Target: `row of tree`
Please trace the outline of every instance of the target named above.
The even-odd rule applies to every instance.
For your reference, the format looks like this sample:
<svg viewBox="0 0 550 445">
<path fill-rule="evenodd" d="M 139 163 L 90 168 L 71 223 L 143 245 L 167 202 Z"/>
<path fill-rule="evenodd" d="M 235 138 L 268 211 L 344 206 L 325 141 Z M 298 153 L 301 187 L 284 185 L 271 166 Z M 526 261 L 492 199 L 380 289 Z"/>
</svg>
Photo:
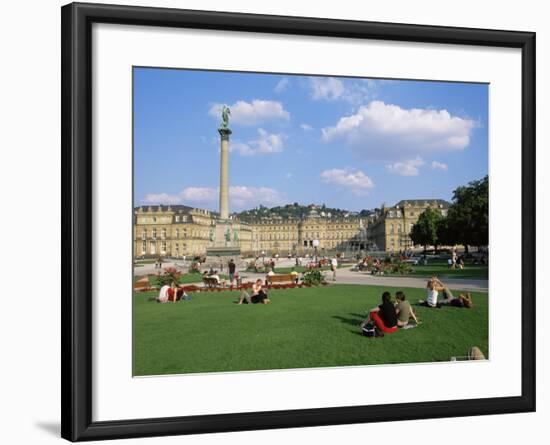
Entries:
<svg viewBox="0 0 550 445">
<path fill-rule="evenodd" d="M 413 227 L 410 235 L 413 242 L 426 247 L 431 244 L 437 251 L 437 246 L 463 244 L 467 252 L 468 246 L 482 247 L 488 245 L 489 203 L 489 192 L 488 175 L 482 179 L 470 182 L 467 186 L 458 187 L 453 193 L 453 201 L 445 217 L 437 210 L 428 208 L 420 215 L 418 221 Z"/>
</svg>

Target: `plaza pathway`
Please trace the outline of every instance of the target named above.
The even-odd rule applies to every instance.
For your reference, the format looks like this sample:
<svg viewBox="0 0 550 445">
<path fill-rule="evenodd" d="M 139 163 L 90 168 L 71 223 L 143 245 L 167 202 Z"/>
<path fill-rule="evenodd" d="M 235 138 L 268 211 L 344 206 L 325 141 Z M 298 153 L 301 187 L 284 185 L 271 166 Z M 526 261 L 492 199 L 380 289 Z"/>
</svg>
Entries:
<svg viewBox="0 0 550 445">
<path fill-rule="evenodd" d="M 402 277 L 390 276 L 373 276 L 368 273 L 351 271 L 350 268 L 342 268 L 337 270 L 337 284 L 352 284 L 369 285 L 393 287 L 426 288 L 427 277 L 416 277 L 406 276 Z M 453 290 L 475 291 L 488 292 L 488 279 L 442 278 L 442 281 Z M 158 269 L 155 269 L 154 264 L 148 264 L 135 268 L 135 275 L 140 276 L 157 273 Z M 258 274 L 249 272 L 239 272 L 246 277 L 244 281 L 253 281 L 258 278 L 265 279 L 265 273 Z M 294 260 L 281 259 L 277 263 L 277 267 L 289 267 L 294 265 Z M 170 262 L 163 263 L 163 268 L 173 266 L 186 270 L 187 268 L 181 261 L 176 263 Z M 331 271 L 325 271 L 326 278 L 330 281 L 332 277 Z M 201 282 L 200 276 L 196 282 Z M 227 273 L 227 269 L 220 273 Z"/>
</svg>

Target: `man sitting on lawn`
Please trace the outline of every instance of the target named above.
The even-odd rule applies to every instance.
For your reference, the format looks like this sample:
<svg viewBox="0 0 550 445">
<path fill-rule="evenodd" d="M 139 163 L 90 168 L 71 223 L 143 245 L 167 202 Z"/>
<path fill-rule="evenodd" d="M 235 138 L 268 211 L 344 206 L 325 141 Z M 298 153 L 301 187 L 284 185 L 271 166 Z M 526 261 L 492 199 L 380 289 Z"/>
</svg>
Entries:
<svg viewBox="0 0 550 445">
<path fill-rule="evenodd" d="M 252 290 L 252 297 L 243 289 L 239 300 L 236 304 L 242 304 L 245 300 L 249 304 L 257 304 L 259 303 L 264 304 L 268 304 L 270 301 L 267 294 L 262 287 L 262 280 L 258 278 L 254 284 L 253 283 Z"/>
<path fill-rule="evenodd" d="M 379 329 L 385 333 L 391 333 L 397 331 L 397 317 L 395 307 L 391 302 L 391 293 L 386 291 L 382 295 L 382 304 L 370 310 L 368 318 L 361 326 L 362 327 L 366 324 L 372 321 Z"/>
<path fill-rule="evenodd" d="M 400 327 L 404 327 L 408 325 L 410 318 L 414 320 L 416 324 L 420 324 L 410 304 L 406 299 L 405 293 L 398 291 L 395 295 L 396 300 L 395 309 L 397 316 L 397 325 Z"/>
</svg>

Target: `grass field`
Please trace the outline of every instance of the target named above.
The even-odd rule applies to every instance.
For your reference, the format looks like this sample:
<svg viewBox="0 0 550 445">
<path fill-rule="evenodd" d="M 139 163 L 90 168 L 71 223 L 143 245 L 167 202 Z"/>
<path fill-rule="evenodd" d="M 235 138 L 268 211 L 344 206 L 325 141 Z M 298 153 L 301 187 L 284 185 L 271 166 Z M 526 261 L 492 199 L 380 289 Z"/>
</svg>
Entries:
<svg viewBox="0 0 550 445">
<path fill-rule="evenodd" d="M 467 264 L 464 269 L 452 269 L 446 264 L 439 263 L 441 264 L 429 264 L 426 266 L 420 265 L 412 266 L 413 269 L 409 276 L 422 276 L 429 277 L 435 275 L 442 279 L 446 277 L 476 279 L 488 279 L 488 266 L 484 265 L 475 265 Z"/>
<path fill-rule="evenodd" d="M 188 273 L 186 274 L 182 274 L 179 280 L 179 284 L 202 283 L 203 278 L 201 273 Z M 149 283 L 152 285 L 157 285 L 157 279 L 155 275 L 151 275 L 149 278 Z M 225 274 L 218 274 L 221 280 L 228 280 L 229 276 Z M 141 278 L 135 275 L 134 282 L 135 282 Z"/>
<path fill-rule="evenodd" d="M 158 375 L 165 374 L 359 365 L 446 361 L 453 356 L 464 356 L 471 345 L 477 345 L 488 356 L 488 296 L 484 293 L 473 293 L 475 307 L 469 310 L 451 307 L 436 309 L 416 307 L 417 315 L 423 323 L 416 328 L 372 339 L 360 335 L 358 326 L 368 310 L 378 304 L 383 290 L 404 290 L 412 303 L 425 296 L 422 289 L 402 289 L 355 285 L 332 285 L 327 287 L 275 290 L 270 291 L 271 305 L 235 305 L 238 292 L 208 292 L 194 293 L 192 301 L 162 304 L 149 300 L 157 293 L 137 293 L 134 297 L 134 375 Z"/>
</svg>

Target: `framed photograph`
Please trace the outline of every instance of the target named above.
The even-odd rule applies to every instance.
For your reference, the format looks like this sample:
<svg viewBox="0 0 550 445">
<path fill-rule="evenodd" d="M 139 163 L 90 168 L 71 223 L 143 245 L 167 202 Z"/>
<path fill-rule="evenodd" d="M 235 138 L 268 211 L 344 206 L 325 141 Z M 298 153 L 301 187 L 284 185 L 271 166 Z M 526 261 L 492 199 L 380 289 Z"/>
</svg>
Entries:
<svg viewBox="0 0 550 445">
<path fill-rule="evenodd" d="M 535 33 L 76 3 L 62 7 L 62 437 L 74 441 L 535 411 Z"/>
</svg>

